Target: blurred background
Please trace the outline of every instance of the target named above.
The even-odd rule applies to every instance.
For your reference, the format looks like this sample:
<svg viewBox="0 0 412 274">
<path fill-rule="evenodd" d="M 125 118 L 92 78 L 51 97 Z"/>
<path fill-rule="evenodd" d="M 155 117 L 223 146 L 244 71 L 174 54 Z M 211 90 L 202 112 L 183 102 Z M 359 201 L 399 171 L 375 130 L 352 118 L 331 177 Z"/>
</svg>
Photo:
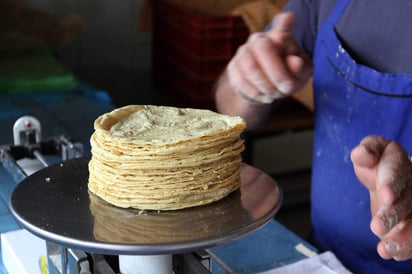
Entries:
<svg viewBox="0 0 412 274">
<path fill-rule="evenodd" d="M 154 104 L 209 108 L 214 109 L 212 91 L 214 82 L 240 44 L 244 42 L 249 34 L 264 27 L 287 1 L 281 0 L 194 1 L 172 0 L 87 0 L 0 0 L 0 96 L 10 94 L 56 92 L 80 87 L 107 92 L 114 107 L 132 104 Z M 311 90 L 309 86 L 299 97 L 275 103 L 273 119 L 266 125 L 247 136 L 248 145 L 247 162 L 274 176 L 284 190 L 284 206 L 277 218 L 289 228 L 305 238 L 310 231 L 309 210 L 309 189 L 312 141 L 312 131 Z M 77 113 L 83 110 L 74 108 Z"/>
</svg>

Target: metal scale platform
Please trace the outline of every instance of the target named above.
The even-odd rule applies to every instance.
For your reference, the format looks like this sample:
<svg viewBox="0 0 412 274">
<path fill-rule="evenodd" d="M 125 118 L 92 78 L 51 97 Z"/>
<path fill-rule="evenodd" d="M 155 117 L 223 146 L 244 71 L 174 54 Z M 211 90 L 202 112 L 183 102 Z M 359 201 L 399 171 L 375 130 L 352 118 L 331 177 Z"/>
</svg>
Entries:
<svg viewBox="0 0 412 274">
<path fill-rule="evenodd" d="M 122 274 L 142 273 L 149 274 L 174 273 L 172 262 L 172 255 L 196 251 L 230 242 L 240 238 L 262 226 L 272 219 L 280 207 L 282 198 L 281 192 L 277 184 L 271 177 L 248 165 L 242 167 L 240 189 L 219 201 L 208 205 L 173 211 L 141 211 L 134 209 L 122 209 L 109 204 L 89 192 L 87 188 L 88 174 L 88 157 L 73 158 L 47 167 L 23 179 L 13 191 L 10 201 L 10 210 L 22 227 L 43 239 L 60 247 L 61 273 L 71 273 L 68 252 L 89 252 L 93 254 L 119 255 L 119 269 Z"/>
</svg>

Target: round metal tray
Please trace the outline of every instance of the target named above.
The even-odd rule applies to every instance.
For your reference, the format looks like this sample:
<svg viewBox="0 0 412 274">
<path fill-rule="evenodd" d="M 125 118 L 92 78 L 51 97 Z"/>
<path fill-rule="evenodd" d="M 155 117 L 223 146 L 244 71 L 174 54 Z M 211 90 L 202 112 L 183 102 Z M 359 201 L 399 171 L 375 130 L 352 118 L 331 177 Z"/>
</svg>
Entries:
<svg viewBox="0 0 412 274">
<path fill-rule="evenodd" d="M 279 187 L 272 178 L 259 170 L 248 165 L 243 165 L 241 173 L 241 188 L 221 200 L 207 205 L 172 211 L 143 211 L 135 209 L 126 209 L 113 206 L 88 191 L 88 166 L 89 158 L 84 157 L 70 160 L 45 168 L 26 178 L 14 189 L 10 201 L 10 208 L 13 215 L 22 226 L 34 234 L 46 240 L 67 247 L 95 253 L 113 255 L 128 254 L 141 255 L 178 253 L 192 251 L 222 244 L 239 238 L 255 230 L 271 220 L 280 207 L 282 196 Z"/>
</svg>

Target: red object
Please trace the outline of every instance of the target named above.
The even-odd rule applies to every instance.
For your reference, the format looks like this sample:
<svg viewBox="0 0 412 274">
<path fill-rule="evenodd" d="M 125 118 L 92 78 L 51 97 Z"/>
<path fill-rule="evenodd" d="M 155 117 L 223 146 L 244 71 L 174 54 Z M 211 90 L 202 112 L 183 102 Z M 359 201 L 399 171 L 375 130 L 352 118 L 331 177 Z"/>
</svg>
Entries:
<svg viewBox="0 0 412 274">
<path fill-rule="evenodd" d="M 177 98 L 177 104 L 181 106 L 193 107 L 214 108 L 213 97 L 212 93 L 214 84 L 239 46 L 245 42 L 249 34 L 248 28 L 240 16 L 210 16 L 191 11 L 163 0 L 155 0 L 153 7 L 153 54 L 152 59 L 154 84 L 160 91 Z"/>
</svg>

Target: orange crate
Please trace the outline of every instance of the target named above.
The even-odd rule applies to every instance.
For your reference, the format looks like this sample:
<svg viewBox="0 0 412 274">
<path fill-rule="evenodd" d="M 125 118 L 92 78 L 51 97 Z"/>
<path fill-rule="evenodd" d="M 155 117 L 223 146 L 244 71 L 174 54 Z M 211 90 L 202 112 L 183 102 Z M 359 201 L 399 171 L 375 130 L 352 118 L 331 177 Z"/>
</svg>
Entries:
<svg viewBox="0 0 412 274">
<path fill-rule="evenodd" d="M 185 9 L 162 0 L 153 0 L 153 36 L 152 61 L 154 85 L 164 92 L 171 94 L 175 93 L 185 97 L 186 105 L 199 105 L 213 100 L 212 89 L 215 82 L 239 46 L 245 42 L 249 34 L 248 28 L 241 17 L 233 16 L 209 16 Z"/>
<path fill-rule="evenodd" d="M 152 56 L 155 67 L 162 67 L 164 62 L 172 64 L 183 72 L 193 75 L 197 77 L 201 76 L 203 78 L 215 78 L 220 75 L 223 70 L 226 66 L 228 62 L 228 58 L 223 57 L 219 58 L 206 58 L 199 56 L 193 55 L 166 41 L 162 41 L 162 50 L 157 50 L 155 49 Z"/>
<path fill-rule="evenodd" d="M 154 31 L 153 33 L 155 41 L 161 42 L 156 46 L 162 46 L 162 41 L 166 41 L 196 56 L 207 58 L 230 58 L 240 44 L 244 42 L 248 36 L 249 32 L 242 18 L 238 16 L 209 16 L 190 11 L 162 0 L 154 0 L 153 23 Z"/>
</svg>

